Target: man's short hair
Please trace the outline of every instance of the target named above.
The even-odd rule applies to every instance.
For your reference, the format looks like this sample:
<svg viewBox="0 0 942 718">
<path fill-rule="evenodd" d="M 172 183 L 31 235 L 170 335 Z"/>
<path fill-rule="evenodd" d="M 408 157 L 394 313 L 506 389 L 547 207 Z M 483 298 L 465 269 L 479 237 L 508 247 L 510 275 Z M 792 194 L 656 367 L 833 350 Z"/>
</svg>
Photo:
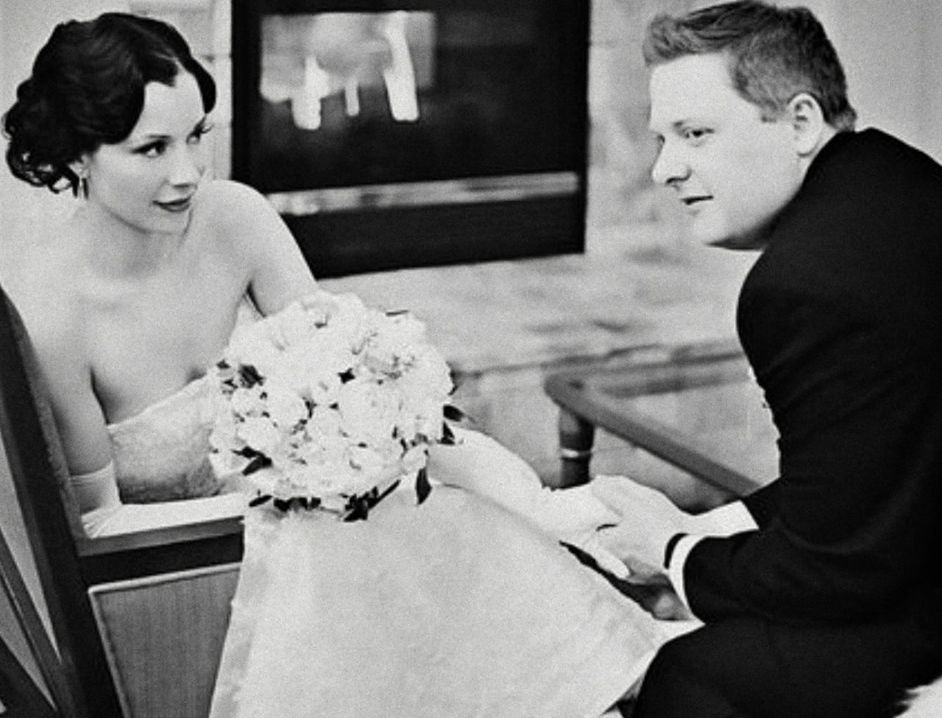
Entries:
<svg viewBox="0 0 942 718">
<path fill-rule="evenodd" d="M 751 0 L 711 6 L 682 16 L 659 15 L 650 23 L 643 47 L 645 61 L 649 68 L 688 55 L 720 53 L 726 55 L 733 86 L 742 97 L 760 108 L 764 119 L 771 120 L 781 117 L 791 99 L 805 91 L 817 100 L 822 109 L 825 121 L 837 130 L 853 130 L 857 114 L 848 101 L 845 74 L 836 53 L 821 24 L 806 7 L 782 8 Z"/>
</svg>

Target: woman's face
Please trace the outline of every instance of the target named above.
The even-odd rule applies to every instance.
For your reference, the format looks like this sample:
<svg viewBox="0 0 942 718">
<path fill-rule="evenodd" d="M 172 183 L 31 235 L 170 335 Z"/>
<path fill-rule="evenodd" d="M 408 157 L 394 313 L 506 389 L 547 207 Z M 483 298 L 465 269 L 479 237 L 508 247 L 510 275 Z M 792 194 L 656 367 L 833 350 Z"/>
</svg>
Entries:
<svg viewBox="0 0 942 718">
<path fill-rule="evenodd" d="M 186 229 L 194 196 L 206 165 L 201 138 L 209 130 L 197 82 L 190 73 L 179 72 L 172 87 L 155 81 L 146 85 L 142 112 L 128 137 L 121 142 L 103 145 L 84 158 L 88 176 L 88 200 L 90 205 L 134 229 L 146 233 L 181 233 Z"/>
</svg>

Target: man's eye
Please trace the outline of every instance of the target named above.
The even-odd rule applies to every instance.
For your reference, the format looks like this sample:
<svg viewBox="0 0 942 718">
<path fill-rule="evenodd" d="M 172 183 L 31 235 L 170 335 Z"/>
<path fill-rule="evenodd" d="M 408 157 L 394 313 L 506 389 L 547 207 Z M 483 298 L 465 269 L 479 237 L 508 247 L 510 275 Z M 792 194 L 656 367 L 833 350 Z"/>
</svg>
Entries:
<svg viewBox="0 0 942 718">
<path fill-rule="evenodd" d="M 711 130 L 704 128 L 688 128 L 683 130 L 682 135 L 685 140 L 692 143 L 702 142 L 705 138 L 711 134 Z"/>
</svg>

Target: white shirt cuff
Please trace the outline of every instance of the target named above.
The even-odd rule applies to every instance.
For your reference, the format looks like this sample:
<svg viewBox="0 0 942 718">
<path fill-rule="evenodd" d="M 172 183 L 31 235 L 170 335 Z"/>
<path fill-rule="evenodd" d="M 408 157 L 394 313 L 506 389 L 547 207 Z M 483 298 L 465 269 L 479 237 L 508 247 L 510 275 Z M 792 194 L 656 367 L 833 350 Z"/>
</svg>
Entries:
<svg viewBox="0 0 942 718">
<path fill-rule="evenodd" d="M 726 536 L 757 528 L 757 524 L 742 501 L 734 501 L 698 515 L 689 516 L 684 522 L 683 530 L 692 534 L 701 534 L 707 536 Z"/>
<path fill-rule="evenodd" d="M 675 590 L 678 596 L 685 605 L 690 608 L 686 595 L 683 572 L 684 566 L 687 558 L 690 552 L 696 544 L 706 537 L 689 535 L 683 537 L 677 542 L 672 555 L 668 571 L 668 575 Z"/>
<path fill-rule="evenodd" d="M 710 536 L 721 537 L 757 528 L 757 524 L 742 501 L 735 501 L 690 518 L 687 523 L 692 535 L 683 536 L 677 543 L 672 553 L 668 575 L 678 596 L 689 609 L 690 607 L 687 597 L 684 580 L 684 567 L 690 552 L 702 540 Z"/>
</svg>

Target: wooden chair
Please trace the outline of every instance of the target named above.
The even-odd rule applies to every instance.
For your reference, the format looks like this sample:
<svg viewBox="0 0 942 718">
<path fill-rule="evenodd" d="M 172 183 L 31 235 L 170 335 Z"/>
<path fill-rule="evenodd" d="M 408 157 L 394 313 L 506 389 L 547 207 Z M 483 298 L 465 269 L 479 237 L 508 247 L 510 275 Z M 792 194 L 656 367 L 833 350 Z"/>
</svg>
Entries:
<svg viewBox="0 0 942 718">
<path fill-rule="evenodd" d="M 772 476 L 756 476 L 722 454 L 722 447 L 693 431 L 685 431 L 646 408 L 643 399 L 661 395 L 673 395 L 681 407 L 686 393 L 692 398 L 697 391 L 717 387 L 739 392 L 738 387 L 752 386 L 748 365 L 737 343 L 721 341 L 689 346 L 649 348 L 640 357 L 628 356 L 594 367 L 582 367 L 553 373 L 544 378 L 544 390 L 560 409 L 558 425 L 561 465 L 558 486 L 570 486 L 588 482 L 596 430 L 601 429 L 635 446 L 645 450 L 696 478 L 720 495 L 746 495 Z M 750 430 L 774 448 L 774 430 L 769 417 L 761 417 Z M 754 398 L 757 407 L 761 406 L 761 396 Z"/>
<path fill-rule="evenodd" d="M 4 534 L 0 530 L 0 583 L 3 589 L 0 599 L 0 687 L 1 716 L 29 716 L 36 718 L 76 715 L 74 700 L 64 671 L 8 545 Z M 36 684 L 41 679 L 46 691 Z M 46 692 L 54 699 L 51 704 Z M 25 663 L 34 668 L 32 673 Z"/>
<path fill-rule="evenodd" d="M 162 587 L 164 600 L 170 600 L 167 587 L 175 585 L 192 598 L 193 578 L 204 571 L 210 584 L 219 580 L 220 586 L 209 591 L 215 598 L 205 605 L 183 600 L 178 610 L 189 612 L 190 623 L 205 620 L 224 633 L 217 620 L 221 611 L 227 621 L 228 599 L 234 589 L 234 578 L 242 551 L 242 521 L 237 517 L 91 540 L 84 533 L 47 398 L 28 335 L 12 302 L 0 287 L 0 428 L 11 476 L 47 608 L 66 683 L 76 702 L 73 714 L 81 718 L 141 715 L 114 679 L 123 679 L 117 659 L 125 636 L 115 625 L 122 615 L 139 624 L 146 618 L 133 612 L 140 610 L 141 602 L 129 602 L 123 615 L 112 599 L 125 584 L 133 595 L 148 594 L 146 578 L 167 574 L 175 577 L 152 584 Z M 146 617 L 154 622 L 149 635 L 156 636 L 168 612 L 154 609 Z M 172 661 L 163 669 L 185 671 L 194 668 Z M 128 648 L 139 653 L 149 650 L 147 643 Z M 183 715 L 171 709 L 151 715 Z M 216 666 L 203 666 L 198 670 L 213 672 Z M 133 640 L 147 641 L 140 631 Z M 206 568 L 227 565 L 225 570 Z"/>
</svg>

